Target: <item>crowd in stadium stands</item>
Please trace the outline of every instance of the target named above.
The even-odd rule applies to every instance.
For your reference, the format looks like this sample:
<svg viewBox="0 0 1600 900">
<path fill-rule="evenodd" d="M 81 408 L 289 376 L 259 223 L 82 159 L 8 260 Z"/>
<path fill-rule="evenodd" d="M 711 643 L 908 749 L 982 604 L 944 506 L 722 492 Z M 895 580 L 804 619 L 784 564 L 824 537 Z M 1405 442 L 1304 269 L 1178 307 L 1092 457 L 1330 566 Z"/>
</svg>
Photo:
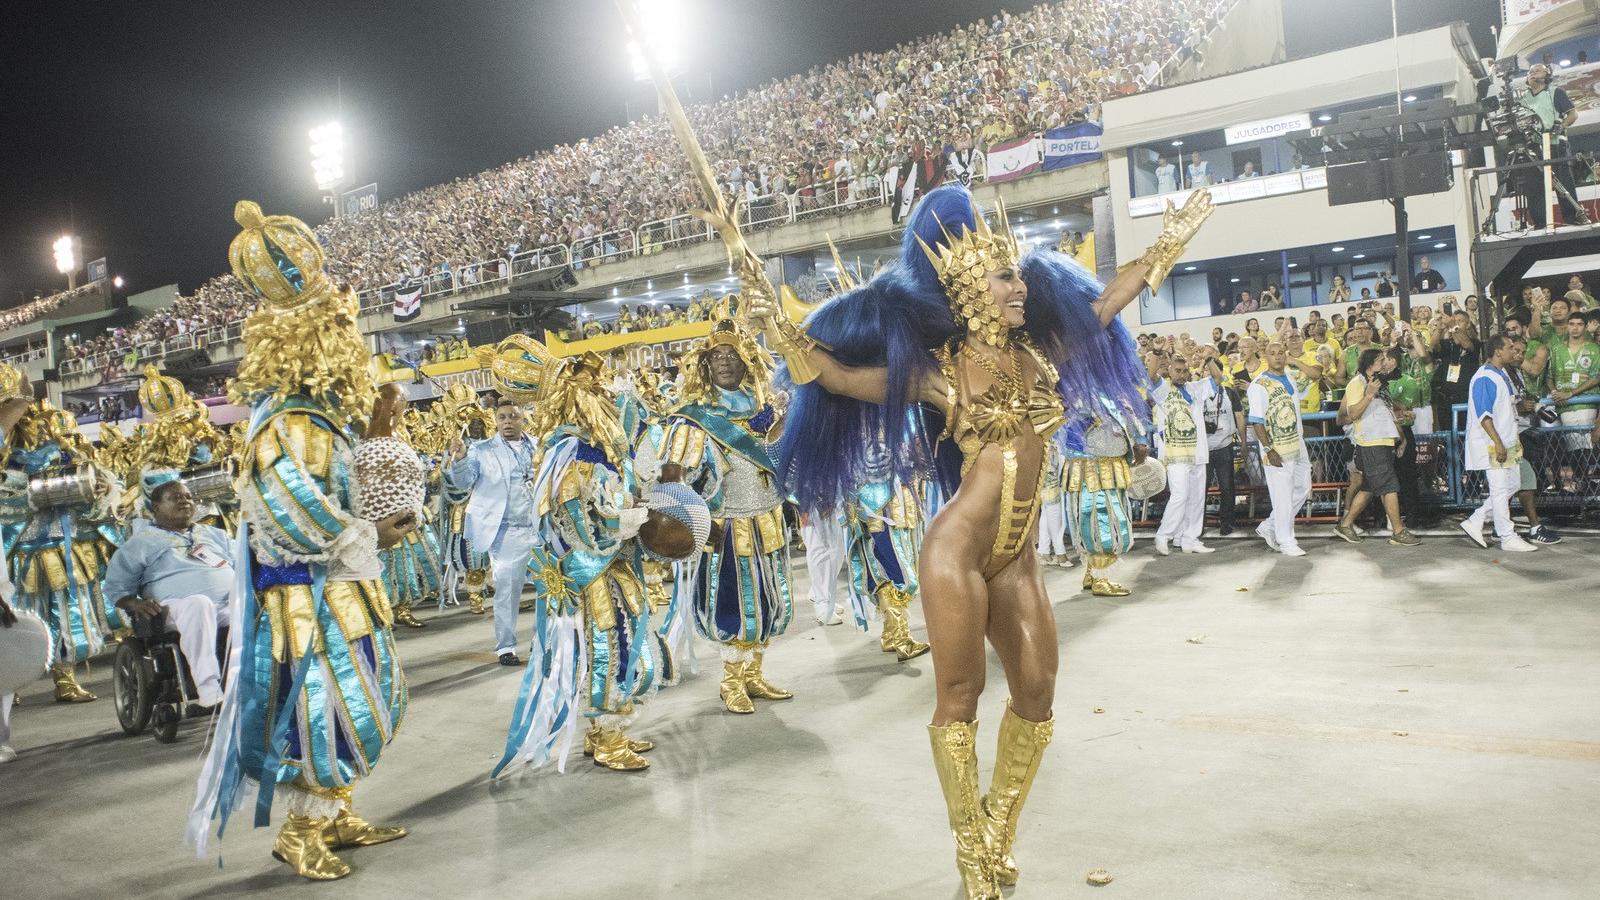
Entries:
<svg viewBox="0 0 1600 900">
<path fill-rule="evenodd" d="M 876 195 L 885 180 L 901 183 L 915 167 L 919 191 L 947 179 L 981 176 L 983 149 L 993 143 L 1098 116 L 1101 100 L 1148 84 L 1174 55 L 1192 52 L 1217 23 L 1232 0 L 1067 0 L 997 17 L 811 70 L 717 102 L 689 106 L 687 111 L 726 192 L 750 199 L 752 227 L 787 220 L 768 210 L 836 208 Z M 569 245 L 576 265 L 658 249 L 666 241 L 705 229 L 682 218 L 647 228 L 699 205 L 692 178 L 665 119 L 651 117 L 469 177 L 425 189 L 360 214 L 334 219 L 319 226 L 335 278 L 362 291 L 406 280 L 479 281 L 487 262 L 542 248 Z M 126 334 L 82 344 L 76 355 L 88 355 L 241 319 L 253 301 L 231 276 L 215 278 L 165 314 L 150 317 Z"/>
</svg>

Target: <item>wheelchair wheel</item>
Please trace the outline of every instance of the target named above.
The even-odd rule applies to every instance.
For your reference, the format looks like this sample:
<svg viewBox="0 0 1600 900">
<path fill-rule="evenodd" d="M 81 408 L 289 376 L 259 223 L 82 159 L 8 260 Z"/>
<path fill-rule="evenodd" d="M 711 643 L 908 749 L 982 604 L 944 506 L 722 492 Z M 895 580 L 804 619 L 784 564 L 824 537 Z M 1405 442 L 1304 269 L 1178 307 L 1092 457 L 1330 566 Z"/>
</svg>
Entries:
<svg viewBox="0 0 1600 900">
<path fill-rule="evenodd" d="M 153 674 L 150 662 L 131 641 L 125 640 L 119 644 L 113 659 L 113 688 L 115 708 L 119 724 L 127 735 L 141 734 L 149 724 L 154 704 L 153 691 Z"/>
<path fill-rule="evenodd" d="M 155 707 L 152 728 L 153 734 L 157 741 L 164 743 L 171 743 L 175 740 L 181 717 L 178 707 L 171 704 L 162 704 Z"/>
</svg>

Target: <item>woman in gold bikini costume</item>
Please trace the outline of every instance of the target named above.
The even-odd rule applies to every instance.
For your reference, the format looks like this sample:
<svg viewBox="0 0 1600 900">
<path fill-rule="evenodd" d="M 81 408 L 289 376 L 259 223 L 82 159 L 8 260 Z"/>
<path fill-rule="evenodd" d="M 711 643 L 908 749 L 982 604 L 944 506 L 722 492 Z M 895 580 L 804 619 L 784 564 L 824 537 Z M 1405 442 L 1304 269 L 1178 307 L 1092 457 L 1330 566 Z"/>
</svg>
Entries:
<svg viewBox="0 0 1600 900">
<path fill-rule="evenodd" d="M 989 900 L 1018 878 L 1012 851 L 1019 814 L 1050 736 L 1059 641 L 1034 547 L 1047 443 L 1065 420 L 1064 405 L 1084 389 L 1142 418 L 1136 382 L 1142 372 L 1116 314 L 1148 287 L 1157 288 L 1211 209 L 1209 194 L 1197 191 L 1180 211 L 1170 207 L 1157 242 L 1106 285 L 1053 251 L 1038 251 L 1023 260 L 1001 209 L 992 232 L 966 190 L 953 184 L 928 193 L 908 222 L 900 264 L 815 311 L 802 330 L 781 315 L 763 276 L 746 270 L 740 279 L 751 312 L 797 387 L 779 451 L 779 470 L 804 509 L 824 508 L 856 479 L 867 442 L 858 438 L 889 422 L 911 424 L 885 430 L 900 476 L 941 475 L 948 500 L 925 532 L 919 571 L 936 681 L 936 705 L 929 731 L 967 898 Z M 999 753 L 989 791 L 980 796 L 976 746 L 978 700 L 986 682 L 985 637 L 996 648 L 1011 696 L 1000 725 Z"/>
</svg>

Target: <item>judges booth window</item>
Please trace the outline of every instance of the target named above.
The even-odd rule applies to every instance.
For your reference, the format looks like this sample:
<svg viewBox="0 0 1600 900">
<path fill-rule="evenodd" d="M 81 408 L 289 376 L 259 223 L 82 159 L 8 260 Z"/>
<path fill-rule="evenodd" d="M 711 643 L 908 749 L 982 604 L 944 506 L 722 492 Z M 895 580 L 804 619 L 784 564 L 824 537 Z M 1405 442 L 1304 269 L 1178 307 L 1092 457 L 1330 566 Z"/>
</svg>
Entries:
<svg viewBox="0 0 1600 900">
<path fill-rule="evenodd" d="M 1259 317 L 1264 327 L 1279 314 L 1305 321 L 1294 311 L 1333 303 L 1394 299 L 1404 278 L 1418 288 L 1431 288 L 1433 293 L 1471 293 L 1461 282 L 1454 227 L 1416 229 L 1409 234 L 1410 272 L 1403 275 L 1397 269 L 1394 236 L 1378 236 L 1262 254 L 1182 262 L 1154 295 L 1146 294 L 1140 301 L 1141 323 L 1153 323 L 1242 313 Z M 1426 277 L 1422 264 L 1427 259 Z"/>
</svg>

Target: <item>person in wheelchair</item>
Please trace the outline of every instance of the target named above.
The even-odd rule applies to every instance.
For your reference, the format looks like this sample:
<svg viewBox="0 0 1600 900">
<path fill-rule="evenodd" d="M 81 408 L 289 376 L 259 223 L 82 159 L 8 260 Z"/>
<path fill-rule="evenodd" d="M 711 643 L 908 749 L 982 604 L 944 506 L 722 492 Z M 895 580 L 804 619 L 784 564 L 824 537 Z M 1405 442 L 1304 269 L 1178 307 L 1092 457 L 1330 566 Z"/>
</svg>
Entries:
<svg viewBox="0 0 1600 900">
<path fill-rule="evenodd" d="M 132 534 L 111 558 L 104 585 L 107 597 L 115 597 L 118 606 L 136 615 L 158 616 L 165 612 L 168 624 L 179 633 L 179 647 L 185 658 L 197 692 L 196 703 L 210 708 L 221 702 L 223 690 L 216 649 L 218 627 L 227 627 L 229 598 L 234 579 L 234 544 L 222 530 L 195 522 L 198 507 L 186 483 L 175 477 L 147 491 L 150 520 L 136 520 Z"/>
</svg>

